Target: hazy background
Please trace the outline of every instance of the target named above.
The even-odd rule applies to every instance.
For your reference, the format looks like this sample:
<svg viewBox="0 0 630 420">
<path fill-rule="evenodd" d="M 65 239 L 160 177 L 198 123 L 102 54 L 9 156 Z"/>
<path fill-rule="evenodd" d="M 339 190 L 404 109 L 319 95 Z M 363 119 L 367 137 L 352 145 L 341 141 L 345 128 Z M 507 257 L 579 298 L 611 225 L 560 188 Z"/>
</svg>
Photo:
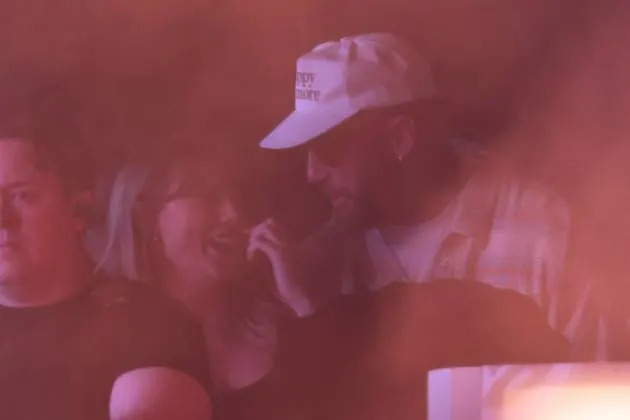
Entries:
<svg viewBox="0 0 630 420">
<path fill-rule="evenodd" d="M 475 128 L 495 133 L 504 127 L 525 98 L 538 90 L 549 91 L 549 75 L 566 80 L 566 60 L 582 55 L 596 28 L 617 10 L 622 1 L 576 0 L 569 3 L 563 0 L 266 0 L 126 0 L 94 1 L 60 0 L 53 3 L 42 0 L 3 1 L 0 5 L 0 41 L 1 75 L 32 66 L 74 73 L 75 82 L 82 84 L 92 118 L 90 130 L 103 149 L 112 153 L 122 145 L 149 143 L 185 116 L 195 123 L 211 120 L 241 129 L 240 141 L 251 144 L 291 108 L 295 58 L 318 42 L 352 33 L 382 30 L 394 31 L 414 40 L 434 63 L 442 95 L 453 104 L 453 112 Z"/>
<path fill-rule="evenodd" d="M 318 42 L 353 33 L 369 31 L 393 31 L 413 39 L 434 63 L 439 86 L 453 125 L 477 139 L 496 146 L 509 166 L 536 176 L 565 196 L 571 203 L 580 228 L 572 244 L 585 259 L 592 260 L 602 278 L 626 278 L 625 251 L 630 243 L 627 143 L 630 76 L 627 0 L 205 0 L 121 0 L 99 1 L 71 0 L 3 0 L 0 4 L 0 79 L 15 73 L 46 70 L 67 74 L 83 95 L 87 134 L 99 155 L 102 168 L 112 167 L 126 153 L 142 153 L 176 135 L 235 146 L 234 166 L 261 169 L 268 176 L 259 177 L 255 189 L 268 195 L 267 200 L 278 204 L 267 212 L 280 211 L 289 196 L 295 203 L 291 212 L 297 215 L 300 203 L 306 208 L 317 201 L 303 189 L 299 152 L 257 154 L 256 142 L 291 110 L 295 59 Z"/>
</svg>

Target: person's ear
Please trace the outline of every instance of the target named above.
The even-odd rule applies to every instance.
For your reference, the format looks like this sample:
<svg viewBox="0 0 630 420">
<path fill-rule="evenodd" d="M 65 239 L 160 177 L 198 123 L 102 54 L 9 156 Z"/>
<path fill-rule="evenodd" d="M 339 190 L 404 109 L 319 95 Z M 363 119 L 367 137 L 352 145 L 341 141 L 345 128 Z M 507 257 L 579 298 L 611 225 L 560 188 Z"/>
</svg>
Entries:
<svg viewBox="0 0 630 420">
<path fill-rule="evenodd" d="M 417 127 L 413 119 L 406 115 L 399 115 L 389 119 L 388 127 L 391 134 L 389 147 L 395 159 L 401 162 L 409 155 L 416 144 L 417 138 Z"/>
</svg>

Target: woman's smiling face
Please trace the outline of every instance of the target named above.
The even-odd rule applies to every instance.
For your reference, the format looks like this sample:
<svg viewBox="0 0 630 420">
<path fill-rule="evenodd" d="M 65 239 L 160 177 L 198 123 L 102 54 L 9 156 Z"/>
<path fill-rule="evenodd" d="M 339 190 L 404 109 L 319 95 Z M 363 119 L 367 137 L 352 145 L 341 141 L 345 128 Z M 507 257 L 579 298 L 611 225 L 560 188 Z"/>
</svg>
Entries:
<svg viewBox="0 0 630 420">
<path fill-rule="evenodd" d="M 234 277 L 243 269 L 245 259 L 246 237 L 227 184 L 213 165 L 194 159 L 180 159 L 173 164 L 164 177 L 159 209 L 157 213 L 155 238 L 158 243 L 157 256 L 161 261 L 159 267 L 165 269 L 173 279 L 162 279 L 168 289 L 188 288 L 185 294 L 200 292 Z"/>
</svg>

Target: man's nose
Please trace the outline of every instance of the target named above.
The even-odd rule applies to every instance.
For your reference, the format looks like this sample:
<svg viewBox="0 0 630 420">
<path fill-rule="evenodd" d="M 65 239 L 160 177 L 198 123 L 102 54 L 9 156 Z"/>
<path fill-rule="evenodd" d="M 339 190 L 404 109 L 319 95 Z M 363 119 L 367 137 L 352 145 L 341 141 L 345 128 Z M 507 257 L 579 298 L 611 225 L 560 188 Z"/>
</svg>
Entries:
<svg viewBox="0 0 630 420">
<path fill-rule="evenodd" d="M 327 174 L 327 167 L 317 156 L 313 151 L 309 151 L 307 158 L 307 179 L 309 183 L 314 184 L 318 184 L 326 178 Z"/>
</svg>

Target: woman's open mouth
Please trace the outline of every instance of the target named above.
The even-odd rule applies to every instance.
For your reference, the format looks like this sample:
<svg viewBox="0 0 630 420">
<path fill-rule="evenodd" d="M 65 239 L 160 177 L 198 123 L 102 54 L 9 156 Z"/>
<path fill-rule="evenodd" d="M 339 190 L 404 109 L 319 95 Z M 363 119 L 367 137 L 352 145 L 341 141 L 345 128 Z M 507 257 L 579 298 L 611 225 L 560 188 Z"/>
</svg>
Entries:
<svg viewBox="0 0 630 420">
<path fill-rule="evenodd" d="M 231 232 L 212 234 L 207 236 L 202 245 L 204 254 L 209 256 L 218 257 L 228 257 L 236 253 L 240 246 L 245 250 L 245 243 L 239 240 L 239 236 Z"/>
</svg>

